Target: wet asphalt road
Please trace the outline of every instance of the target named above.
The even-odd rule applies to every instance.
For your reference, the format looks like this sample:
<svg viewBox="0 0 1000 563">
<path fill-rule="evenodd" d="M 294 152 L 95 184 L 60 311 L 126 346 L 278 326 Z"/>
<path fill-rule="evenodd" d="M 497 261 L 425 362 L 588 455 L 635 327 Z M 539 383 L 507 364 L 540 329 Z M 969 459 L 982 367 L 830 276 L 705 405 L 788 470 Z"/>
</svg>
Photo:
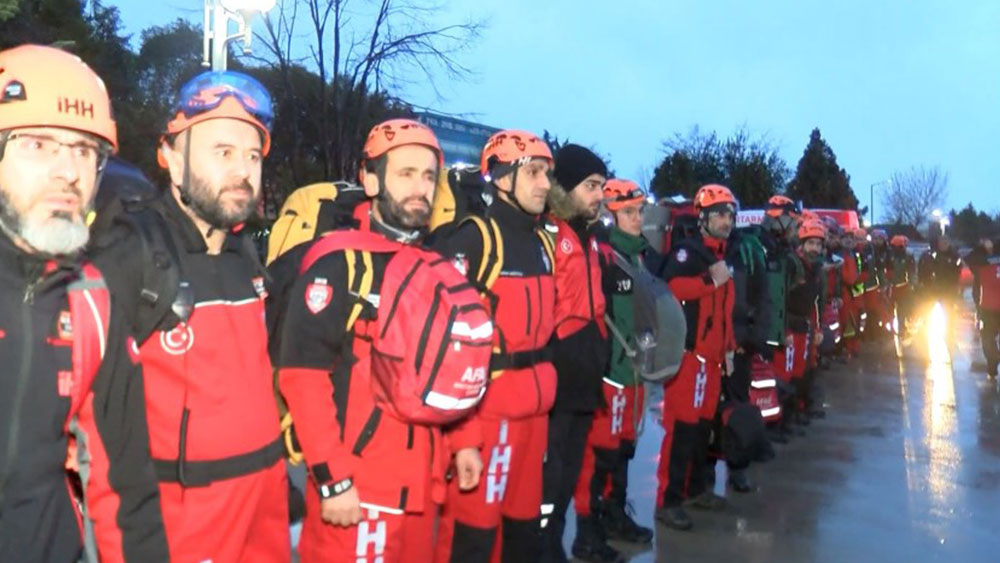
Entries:
<svg viewBox="0 0 1000 563">
<path fill-rule="evenodd" d="M 902 359 L 897 359 L 893 343 L 868 343 L 861 356 L 846 366 L 838 365 L 820 374 L 828 417 L 814 422 L 788 445 L 776 445 L 777 459 L 753 466 L 748 472 L 758 490 L 749 494 L 727 493 L 731 506 L 722 513 L 691 512 L 696 527 L 688 533 L 656 527 L 655 549 L 631 550 L 631 562 L 725 562 L 1000 561 L 1000 393 L 996 383 L 987 378 L 971 311 L 966 310 L 954 316 L 945 339 L 938 323 L 924 323 L 912 337 L 901 342 Z M 662 431 L 653 412 L 649 411 L 637 458 L 630 469 L 630 497 L 640 523 L 651 526 L 654 506 L 655 470 Z M 565 540 L 568 552 L 575 530 L 571 507 Z"/>
</svg>

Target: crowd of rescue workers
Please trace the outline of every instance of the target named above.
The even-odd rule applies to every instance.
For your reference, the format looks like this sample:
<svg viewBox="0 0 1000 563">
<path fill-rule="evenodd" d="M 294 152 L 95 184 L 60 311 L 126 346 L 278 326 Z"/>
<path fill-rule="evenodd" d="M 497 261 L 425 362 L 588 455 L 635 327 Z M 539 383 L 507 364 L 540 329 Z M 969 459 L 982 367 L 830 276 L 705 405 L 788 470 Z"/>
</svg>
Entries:
<svg viewBox="0 0 1000 563">
<path fill-rule="evenodd" d="M 0 52 L 0 357 L 5 375 L 0 382 L 0 561 L 281 562 L 292 559 L 289 523 L 302 520 L 297 557 L 302 562 L 566 562 L 563 538 L 570 503 L 577 519 L 571 554 L 582 561 L 625 561 L 613 544 L 651 545 L 654 519 L 663 529 L 690 530 L 698 522 L 688 511 L 726 509 L 713 469 L 724 460 L 729 491 L 753 493 L 746 467 L 775 456 L 773 445 L 803 436 L 810 421 L 826 415 L 816 379 L 824 369 L 907 333 L 931 299 L 957 308 L 962 260 L 943 235 L 916 265 L 907 238 L 845 225 L 835 213 L 812 212 L 782 195 L 772 196 L 758 225 L 735 229 L 739 203 L 724 185 L 705 185 L 689 200 L 656 205 L 634 181 L 609 177 L 608 164 L 587 148 L 569 143 L 555 151 L 530 131 L 502 130 L 488 139 L 478 168 L 444 168 L 444 153 L 432 130 L 415 120 L 395 119 L 374 125 L 359 153 L 359 181 L 318 184 L 291 194 L 270 234 L 266 268 L 243 224 L 256 211 L 273 118 L 270 94 L 250 76 L 230 71 L 205 71 L 180 89 L 156 150 L 171 184 L 153 198 L 117 197 L 92 205 L 109 157 L 119 146 L 112 108 L 102 81 L 80 58 L 54 48 L 26 45 Z M 1000 258 L 986 239 L 963 263 L 971 268 L 989 372 L 997 374 Z M 662 398 L 655 514 L 636 514 L 630 505 L 629 469 L 647 415 Z M 304 492 L 289 485 L 288 463 L 306 468 Z"/>
</svg>

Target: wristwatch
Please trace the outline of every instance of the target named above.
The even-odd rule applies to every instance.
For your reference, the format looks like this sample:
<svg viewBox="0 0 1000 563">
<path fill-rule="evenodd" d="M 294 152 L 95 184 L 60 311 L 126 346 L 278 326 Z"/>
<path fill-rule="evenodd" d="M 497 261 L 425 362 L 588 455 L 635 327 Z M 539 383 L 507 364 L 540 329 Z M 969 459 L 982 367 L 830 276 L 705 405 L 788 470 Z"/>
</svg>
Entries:
<svg viewBox="0 0 1000 563">
<path fill-rule="evenodd" d="M 353 480 L 349 477 L 340 481 L 319 486 L 318 488 L 320 496 L 323 499 L 333 498 L 349 490 L 353 485 Z"/>
</svg>

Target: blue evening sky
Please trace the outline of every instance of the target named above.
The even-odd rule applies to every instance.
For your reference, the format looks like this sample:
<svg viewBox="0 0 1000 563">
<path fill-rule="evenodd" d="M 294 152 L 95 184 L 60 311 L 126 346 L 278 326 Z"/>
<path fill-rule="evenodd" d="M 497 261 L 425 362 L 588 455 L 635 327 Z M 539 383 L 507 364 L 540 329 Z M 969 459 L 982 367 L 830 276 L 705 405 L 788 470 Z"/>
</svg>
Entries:
<svg viewBox="0 0 1000 563">
<path fill-rule="evenodd" d="M 418 83 L 400 94 L 406 99 L 498 127 L 548 131 L 594 148 L 608 157 L 619 176 L 648 180 L 663 155 L 662 140 L 696 126 L 725 135 L 742 126 L 773 141 L 793 170 L 813 128 L 818 126 L 852 179 L 852 186 L 864 206 L 868 203 L 869 185 L 913 165 L 938 165 L 950 175 L 949 207 L 961 207 L 971 200 L 978 209 L 1000 210 L 1000 0 L 620 0 L 613 2 L 575 0 L 452 0 L 439 21 L 479 17 L 490 24 L 482 38 L 459 59 L 478 73 L 467 83 L 438 83 L 444 99 L 437 99 L 432 88 Z M 201 23 L 200 0 L 116 1 L 129 33 L 182 17 Z"/>
</svg>

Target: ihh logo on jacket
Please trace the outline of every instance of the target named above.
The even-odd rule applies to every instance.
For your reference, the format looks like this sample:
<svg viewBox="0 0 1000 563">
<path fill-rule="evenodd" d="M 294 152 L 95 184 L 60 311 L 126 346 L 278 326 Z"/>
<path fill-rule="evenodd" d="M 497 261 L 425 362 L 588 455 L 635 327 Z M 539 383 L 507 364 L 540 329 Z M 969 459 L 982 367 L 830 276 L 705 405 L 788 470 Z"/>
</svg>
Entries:
<svg viewBox="0 0 1000 563">
<path fill-rule="evenodd" d="M 387 523 L 380 518 L 380 512 L 373 510 L 368 510 L 367 518 L 361 521 L 358 525 L 356 547 L 356 563 L 382 563 L 386 545 Z M 369 556 L 369 547 L 372 552 Z"/>
<path fill-rule="evenodd" d="M 694 401 L 694 408 L 701 408 L 705 399 L 707 384 L 707 373 L 704 362 L 702 364 L 696 378 L 695 384 Z"/>
<path fill-rule="evenodd" d="M 613 398 L 611 404 L 611 435 L 617 435 L 621 433 L 623 424 L 624 411 L 626 404 L 626 399 L 623 393 L 620 390 Z"/>
<path fill-rule="evenodd" d="M 492 504 L 503 500 L 506 487 L 512 452 L 512 448 L 508 443 L 508 431 L 507 420 L 500 423 L 498 443 L 492 449 L 486 482 L 486 502 Z"/>
</svg>

